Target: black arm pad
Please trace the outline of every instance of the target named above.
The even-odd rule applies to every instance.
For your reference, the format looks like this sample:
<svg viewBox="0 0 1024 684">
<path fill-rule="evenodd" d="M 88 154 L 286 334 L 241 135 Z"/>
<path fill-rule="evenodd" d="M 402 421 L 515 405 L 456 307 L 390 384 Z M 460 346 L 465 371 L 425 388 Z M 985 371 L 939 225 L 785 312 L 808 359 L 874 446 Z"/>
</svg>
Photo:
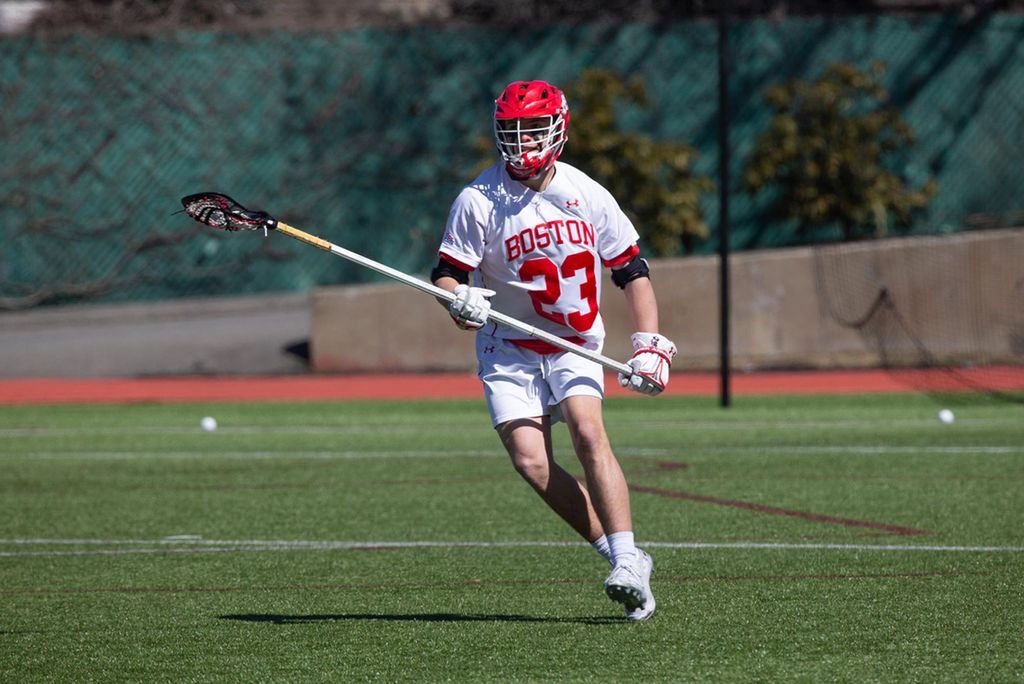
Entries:
<svg viewBox="0 0 1024 684">
<path fill-rule="evenodd" d="M 634 256 L 626 265 L 619 269 L 612 269 L 611 278 L 614 284 L 621 289 L 625 289 L 626 285 L 630 282 L 639 278 L 650 278 L 648 261 L 638 256 Z"/>
<path fill-rule="evenodd" d="M 460 268 L 441 258 L 430 274 L 431 282 L 436 283 L 438 279 L 445 276 L 453 278 L 461 284 L 469 284 L 470 273 Z"/>
</svg>

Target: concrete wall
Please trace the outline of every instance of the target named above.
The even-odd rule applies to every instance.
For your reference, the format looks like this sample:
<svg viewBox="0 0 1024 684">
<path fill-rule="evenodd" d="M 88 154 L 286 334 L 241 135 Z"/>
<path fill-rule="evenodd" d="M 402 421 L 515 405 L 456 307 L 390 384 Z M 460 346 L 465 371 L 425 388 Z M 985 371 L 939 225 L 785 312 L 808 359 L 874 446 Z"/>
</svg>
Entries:
<svg viewBox="0 0 1024 684">
<path fill-rule="evenodd" d="M 74 306 L 0 314 L 0 377 L 130 377 L 152 375 L 239 374 L 279 374 L 307 372 L 307 359 L 288 350 L 297 344 L 301 353 L 311 333 L 310 297 L 306 293 L 245 298 L 210 298 L 111 306 Z"/>
<path fill-rule="evenodd" d="M 746 252 L 734 255 L 731 261 L 732 306 L 731 327 L 733 365 L 738 368 L 863 367 L 886 363 L 923 364 L 918 341 L 941 358 L 1023 364 L 1024 360 L 1024 230 L 1002 230 L 938 237 L 895 239 L 846 245 Z M 317 371 L 414 370 L 467 370 L 475 367 L 471 334 L 455 329 L 441 307 L 428 297 L 400 284 L 356 287 L 321 288 L 313 294 L 312 366 Z M 719 348 L 718 257 L 651 260 L 653 277 L 660 304 L 662 330 L 681 349 L 675 368 L 717 369 Z M 631 327 L 623 296 L 606 278 L 602 307 L 608 331 L 605 353 L 613 358 L 628 359 Z M 878 305 L 881 291 L 894 306 Z M 839 321 L 864 323 L 856 328 Z"/>
<path fill-rule="evenodd" d="M 885 240 L 850 245 L 737 253 L 731 261 L 733 364 L 738 369 L 877 366 L 881 363 L 921 364 L 918 341 L 943 360 L 1024 364 L 1024 229 L 970 233 L 946 237 Z M 111 306 L 73 306 L 0 314 L 0 377 L 81 377 L 210 374 L 280 374 L 309 372 L 469 371 L 475 368 L 472 334 L 455 329 L 443 308 L 426 295 L 399 284 L 322 288 L 311 293 L 239 298 L 212 298 Z M 718 360 L 718 259 L 706 257 L 651 261 L 664 332 L 680 346 L 675 369 L 717 369 Z M 605 282 L 603 309 L 609 334 L 605 354 L 618 359 L 628 359 L 631 327 L 620 290 Z M 877 306 L 881 287 L 896 307 Z M 859 328 L 839 323 L 865 320 Z"/>
</svg>

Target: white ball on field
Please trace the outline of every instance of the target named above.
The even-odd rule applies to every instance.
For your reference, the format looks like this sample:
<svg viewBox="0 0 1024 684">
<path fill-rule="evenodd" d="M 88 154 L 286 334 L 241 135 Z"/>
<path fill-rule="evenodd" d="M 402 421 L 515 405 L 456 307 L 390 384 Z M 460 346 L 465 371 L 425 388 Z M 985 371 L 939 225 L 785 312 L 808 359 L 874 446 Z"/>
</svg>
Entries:
<svg viewBox="0 0 1024 684">
<path fill-rule="evenodd" d="M 217 430 L 217 421 L 212 416 L 207 416 L 202 418 L 200 423 L 201 427 L 204 431 L 211 432 Z"/>
<path fill-rule="evenodd" d="M 939 411 L 938 416 L 939 421 L 945 424 L 950 424 L 954 422 L 954 414 L 951 410 L 947 409 L 943 409 Z"/>
</svg>

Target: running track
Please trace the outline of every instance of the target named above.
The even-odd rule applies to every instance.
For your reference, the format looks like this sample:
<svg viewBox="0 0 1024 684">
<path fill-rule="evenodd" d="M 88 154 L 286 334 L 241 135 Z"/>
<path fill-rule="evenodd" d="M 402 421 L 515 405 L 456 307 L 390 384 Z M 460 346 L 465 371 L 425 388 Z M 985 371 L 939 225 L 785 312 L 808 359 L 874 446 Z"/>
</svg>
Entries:
<svg viewBox="0 0 1024 684">
<path fill-rule="evenodd" d="M 140 403 L 402 399 L 481 398 L 479 381 L 471 373 L 423 374 L 173 377 L 137 378 L 37 378 L 0 380 L 0 405 L 99 403 Z M 944 373 L 902 371 L 897 376 L 881 370 L 857 370 L 853 371 L 821 371 L 733 373 L 731 391 L 735 395 L 892 393 L 952 389 Z M 678 373 L 673 376 L 665 396 L 719 396 L 719 378 L 717 373 Z M 1006 369 L 999 373 L 1000 386 L 993 389 L 1024 390 L 1024 367 Z M 606 379 L 608 396 L 635 395 L 619 387 L 613 376 Z M 991 387 L 991 377 L 983 385 Z"/>
</svg>

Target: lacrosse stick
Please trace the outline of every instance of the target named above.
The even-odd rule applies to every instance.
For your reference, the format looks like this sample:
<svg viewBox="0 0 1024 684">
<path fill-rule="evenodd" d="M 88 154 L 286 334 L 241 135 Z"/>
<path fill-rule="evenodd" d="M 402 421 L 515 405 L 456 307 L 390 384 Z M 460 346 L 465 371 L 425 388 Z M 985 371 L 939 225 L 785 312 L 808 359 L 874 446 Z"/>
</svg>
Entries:
<svg viewBox="0 0 1024 684">
<path fill-rule="evenodd" d="M 213 192 L 206 192 L 186 196 L 181 200 L 185 213 L 197 221 L 214 228 L 233 232 L 263 230 L 265 235 L 272 230 L 319 248 L 382 274 L 400 282 L 450 303 L 456 298 L 453 294 L 443 289 L 346 249 L 277 220 L 266 212 L 248 210 L 226 195 Z M 632 367 L 609 358 L 494 310 L 488 315 L 491 321 L 597 363 L 610 370 L 629 376 L 635 372 Z"/>
</svg>

